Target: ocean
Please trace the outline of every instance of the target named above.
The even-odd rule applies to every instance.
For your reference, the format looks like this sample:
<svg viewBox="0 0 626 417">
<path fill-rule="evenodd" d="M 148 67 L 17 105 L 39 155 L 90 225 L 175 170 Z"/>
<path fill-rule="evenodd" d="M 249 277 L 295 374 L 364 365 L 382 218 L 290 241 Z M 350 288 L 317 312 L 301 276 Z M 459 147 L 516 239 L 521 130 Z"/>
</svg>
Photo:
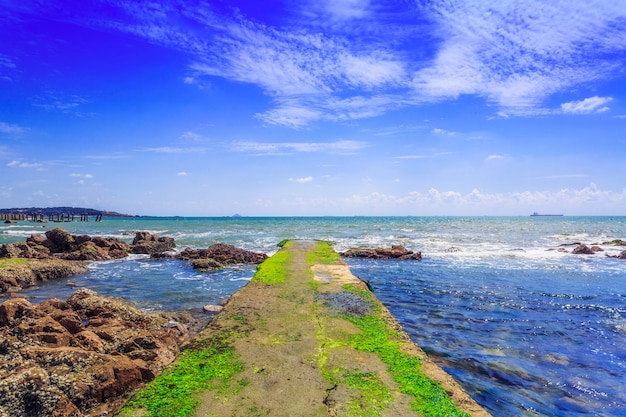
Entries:
<svg viewBox="0 0 626 417">
<path fill-rule="evenodd" d="M 626 237 L 626 217 L 526 217 L 370 217 L 106 218 L 101 222 L 37 223 L 0 224 L 0 244 L 25 240 L 29 236 L 59 226 L 74 234 L 112 236 L 131 242 L 135 231 L 147 231 L 175 238 L 179 249 L 207 247 L 218 242 L 272 255 L 282 239 L 319 239 L 331 242 L 338 252 L 362 245 L 387 247 L 398 244 L 423 253 L 423 261 L 382 261 L 347 259 L 353 273 L 369 282 L 376 295 L 392 312 L 412 338 L 478 402 L 495 416 L 626 416 L 626 260 L 608 258 L 626 248 L 602 243 Z M 124 260 L 92 263 L 89 274 L 47 283 L 23 293 L 36 301 L 51 297 L 68 298 L 77 285 L 88 287 L 103 295 L 125 298 L 146 310 L 186 310 L 200 316 L 203 304 L 220 304 L 252 277 L 256 266 L 238 266 L 211 273 L 199 273 L 182 261 L 151 260 L 139 255 Z M 598 244 L 605 250 L 593 255 L 574 255 L 570 253 L 576 243 Z"/>
</svg>

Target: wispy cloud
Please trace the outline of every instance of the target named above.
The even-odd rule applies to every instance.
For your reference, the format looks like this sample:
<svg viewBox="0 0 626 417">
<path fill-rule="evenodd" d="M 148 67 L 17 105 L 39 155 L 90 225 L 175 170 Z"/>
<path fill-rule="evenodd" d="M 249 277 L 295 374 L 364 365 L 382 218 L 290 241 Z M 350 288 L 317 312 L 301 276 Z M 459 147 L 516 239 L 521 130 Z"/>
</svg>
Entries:
<svg viewBox="0 0 626 417">
<path fill-rule="evenodd" d="M 32 105 L 50 111 L 56 111 L 81 117 L 93 115 L 92 114 L 78 109 L 89 102 L 86 98 L 73 94 L 69 94 L 54 92 L 47 92 L 34 98 Z"/>
<path fill-rule="evenodd" d="M 578 178 L 586 178 L 590 176 L 586 174 L 561 174 L 559 175 L 554 175 L 539 177 L 542 179 L 559 179 Z"/>
<path fill-rule="evenodd" d="M 448 131 L 444 129 L 438 128 L 436 128 L 431 131 L 431 132 L 438 135 L 447 136 L 452 136 L 456 135 L 456 132 Z"/>
<path fill-rule="evenodd" d="M 297 152 L 302 153 L 325 152 L 344 154 L 347 153 L 353 153 L 363 149 L 369 145 L 365 142 L 346 140 L 332 142 L 284 142 L 268 143 L 249 141 L 234 142 L 232 146 L 232 150 L 238 152 L 244 152 L 265 155 L 274 155 L 289 154 Z"/>
<path fill-rule="evenodd" d="M 429 154 L 411 155 L 406 155 L 396 156 L 395 159 L 421 159 L 434 158 L 451 154 L 451 152 L 440 152 L 436 153 Z"/>
<path fill-rule="evenodd" d="M 72 177 L 88 179 L 92 179 L 93 177 L 93 175 L 88 173 L 86 174 L 76 173 L 72 173 L 68 176 Z"/>
<path fill-rule="evenodd" d="M 164 147 L 159 147 L 143 148 L 139 151 L 146 152 L 160 153 L 171 154 L 185 154 L 190 153 L 194 154 L 201 153 L 205 153 L 208 149 L 201 147 L 182 147 L 162 146 Z"/>
<path fill-rule="evenodd" d="M 443 40 L 433 62 L 415 73 L 414 86 L 417 92 L 433 99 L 450 99 L 465 94 L 482 96 L 506 110 L 507 114 L 529 114 L 542 111 L 543 101 L 552 94 L 585 82 L 614 76 L 622 65 L 610 59 L 612 52 L 626 50 L 626 32 L 622 29 L 626 11 L 626 2 L 596 2 L 592 5 L 584 1 L 545 2 L 538 0 L 525 1 L 523 7 L 514 0 L 489 0 L 478 2 L 453 1 L 424 2 L 423 11 L 432 16 L 440 26 Z"/>
<path fill-rule="evenodd" d="M 24 133 L 27 129 L 23 127 L 17 125 L 5 123 L 6 122 L 0 122 L 0 133 L 8 134 L 13 135 L 19 135 Z"/>
<path fill-rule="evenodd" d="M 505 155 L 493 154 L 488 156 L 487 155 L 486 161 L 492 161 L 505 159 L 506 157 Z"/>
<path fill-rule="evenodd" d="M 306 176 L 308 177 L 296 178 L 289 178 L 290 183 L 291 182 L 304 183 L 312 182 L 313 181 L 313 177 L 311 176 Z"/>
<path fill-rule="evenodd" d="M 614 100 L 612 97 L 601 97 L 595 96 L 579 101 L 574 101 L 561 104 L 562 113 L 582 114 L 599 113 L 604 112 L 610 110 L 610 108 L 604 105 Z"/>
<path fill-rule="evenodd" d="M 174 1 L 152 2 L 111 1 L 110 5 L 126 15 L 121 19 L 67 17 L 79 24 L 98 25 L 135 35 L 158 45 L 182 51 L 190 57 L 189 67 L 181 70 L 182 83 L 202 86 L 211 76 L 258 86 L 270 100 L 268 108 L 254 115 L 266 123 L 300 129 L 320 121 L 346 121 L 374 117 L 409 106 L 419 106 L 469 95 L 486 99 L 501 117 L 524 116 L 562 112 L 582 113 L 574 103 L 561 109 L 550 109 L 546 102 L 549 97 L 593 81 L 619 76 L 624 70 L 623 60 L 613 58 L 626 50 L 626 31 L 622 29 L 626 14 L 626 3 L 618 1 L 559 1 L 527 0 L 521 5 L 517 0 L 488 0 L 477 2 L 458 0 L 436 0 L 412 3 L 396 2 L 392 11 L 382 2 L 371 0 L 313 0 L 288 8 L 294 15 L 275 26 L 253 20 L 236 9 L 219 9 L 210 4 L 188 4 Z M 69 112 L 86 103 L 85 99 L 75 96 L 38 101 L 37 106 Z M 330 30 L 319 30 L 322 25 L 332 26 Z M 13 63 L 7 57 L 5 66 Z M 583 103 L 583 109 L 593 103 Z"/>
<path fill-rule="evenodd" d="M 177 172 L 177 176 L 185 177 L 190 175 L 190 173 L 183 171 L 179 172 Z"/>
<path fill-rule="evenodd" d="M 7 164 L 8 167 L 15 168 L 29 169 L 42 170 L 43 168 L 43 164 L 39 163 L 35 163 L 25 162 L 17 160 L 13 160 Z"/>
</svg>

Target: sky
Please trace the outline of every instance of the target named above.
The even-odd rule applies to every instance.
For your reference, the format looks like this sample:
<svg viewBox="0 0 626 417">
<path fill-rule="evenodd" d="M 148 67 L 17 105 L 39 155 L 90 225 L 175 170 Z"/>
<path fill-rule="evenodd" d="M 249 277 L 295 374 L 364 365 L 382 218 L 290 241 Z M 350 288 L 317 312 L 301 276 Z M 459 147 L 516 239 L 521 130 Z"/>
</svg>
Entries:
<svg viewBox="0 0 626 417">
<path fill-rule="evenodd" d="M 626 215 L 626 0 L 589 0 L 426 0 L 176 1 L 95 0 L 63 1 L 0 0 L 0 208 L 76 206 L 140 215 L 229 216 L 477 215 L 528 215 L 533 212 L 573 215 Z"/>
</svg>

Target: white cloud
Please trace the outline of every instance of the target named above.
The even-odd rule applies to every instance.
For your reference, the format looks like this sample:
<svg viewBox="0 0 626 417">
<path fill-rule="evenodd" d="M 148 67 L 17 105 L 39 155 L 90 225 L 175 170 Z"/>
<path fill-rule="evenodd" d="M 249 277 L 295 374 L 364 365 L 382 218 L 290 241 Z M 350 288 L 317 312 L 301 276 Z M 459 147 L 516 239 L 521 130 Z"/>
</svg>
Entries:
<svg viewBox="0 0 626 417">
<path fill-rule="evenodd" d="M 334 142 L 289 142 L 267 143 L 248 141 L 233 142 L 232 150 L 238 152 L 245 152 L 270 155 L 277 155 L 298 152 L 306 153 L 321 152 L 344 153 L 352 153 L 362 149 L 368 146 L 365 142 L 346 140 L 342 140 Z"/>
<path fill-rule="evenodd" d="M 560 213 L 565 210 L 567 214 L 592 214 L 605 215 L 622 213 L 626 208 L 626 189 L 619 191 L 601 190 L 595 184 L 579 189 L 564 189 L 553 191 L 526 191 L 502 193 L 485 193 L 477 189 L 464 193 L 452 190 L 442 191 L 432 187 L 425 192 L 414 191 L 403 195 L 395 195 L 376 192 L 365 195 L 351 195 L 326 204 L 338 207 L 350 207 L 353 213 L 395 213 L 404 214 L 418 212 L 423 215 L 475 215 L 490 214 L 527 215 L 540 209 L 544 209 Z"/>
<path fill-rule="evenodd" d="M 26 129 L 20 126 L 3 122 L 0 122 L 0 133 L 2 133 L 14 135 L 18 135 L 24 133 Z"/>
<path fill-rule="evenodd" d="M 73 177 L 79 178 L 92 179 L 94 176 L 91 174 L 87 173 L 87 174 L 76 173 L 72 173 L 68 176 Z"/>
<path fill-rule="evenodd" d="M 79 116 L 84 116 L 88 113 L 80 112 L 77 108 L 89 102 L 87 99 L 78 95 L 69 95 L 61 93 L 51 92 L 47 92 L 36 98 L 32 106 L 43 108 L 52 111 L 59 111 L 63 113 L 70 113 Z"/>
<path fill-rule="evenodd" d="M 33 169 L 40 170 L 43 168 L 43 164 L 39 163 L 33 163 L 23 162 L 15 160 L 13 160 L 6 165 L 9 167 L 16 168 Z"/>
<path fill-rule="evenodd" d="M 179 172 L 175 175 L 180 176 L 187 176 L 191 175 L 187 172 L 183 171 Z"/>
<path fill-rule="evenodd" d="M 164 146 L 162 147 L 144 148 L 140 151 L 157 153 L 174 154 L 199 153 L 203 153 L 207 151 L 207 148 L 195 147 L 176 147 Z"/>
<path fill-rule="evenodd" d="M 322 1 L 312 3 L 317 3 L 324 8 L 327 13 L 335 19 L 340 20 L 357 19 L 365 17 L 369 15 L 370 0 L 320 0 Z"/>
<path fill-rule="evenodd" d="M 595 96 L 579 101 L 574 101 L 561 104 L 562 113 L 582 114 L 599 113 L 604 112 L 610 110 L 610 108 L 604 105 L 612 101 L 614 99 L 611 97 L 601 97 Z"/>
<path fill-rule="evenodd" d="M 314 181 L 312 176 L 306 176 L 308 177 L 296 178 L 289 178 L 290 183 L 291 182 L 306 183 Z"/>
<path fill-rule="evenodd" d="M 304 7 L 291 6 L 302 15 L 283 22 L 281 26 L 272 26 L 247 19 L 238 9 L 232 15 L 220 14 L 209 4 L 118 2 L 117 6 L 128 14 L 129 19 L 97 23 L 144 38 L 156 44 L 185 52 L 193 59 L 182 82 L 197 85 L 205 76 L 257 85 L 271 100 L 271 106 L 255 115 L 267 123 L 299 129 L 319 121 L 342 121 L 373 117 L 408 106 L 416 106 L 471 95 L 483 98 L 496 105 L 500 117 L 523 116 L 555 113 L 543 104 L 549 96 L 589 82 L 620 76 L 624 62 L 617 54 L 626 50 L 626 32 L 622 29 L 626 14 L 626 1 L 560 1 L 526 0 L 521 4 L 516 0 L 487 0 L 476 2 L 461 0 L 436 0 L 413 3 L 396 2 L 392 11 L 381 3 L 368 0 L 310 0 Z M 68 111 L 85 102 L 79 99 L 46 100 L 41 107 Z M 319 30 L 329 24 L 332 30 Z"/>
<path fill-rule="evenodd" d="M 506 114 L 532 114 L 536 111 L 545 112 L 541 107 L 543 100 L 552 94 L 585 82 L 613 76 L 620 64 L 613 59 L 611 52 L 626 50 L 626 33 L 621 22 L 626 18 L 626 2 L 594 2 L 592 6 L 588 2 L 570 1 L 546 2 L 538 0 L 526 0 L 522 6 L 515 0 L 488 0 L 477 2 L 454 0 L 424 3 L 423 10 L 432 16 L 440 26 L 442 39 L 441 47 L 430 65 L 415 72 L 414 87 L 418 93 L 434 99 L 450 99 L 465 94 L 481 96 L 507 110 Z"/>
<path fill-rule="evenodd" d="M 489 155 L 486 159 L 486 161 L 491 161 L 505 159 L 505 156 L 503 155 L 492 154 L 494 155 Z"/>
<path fill-rule="evenodd" d="M 456 135 L 456 132 L 448 131 L 444 129 L 438 128 L 436 128 L 432 130 L 432 133 L 439 135 L 448 136 L 452 136 Z"/>
</svg>

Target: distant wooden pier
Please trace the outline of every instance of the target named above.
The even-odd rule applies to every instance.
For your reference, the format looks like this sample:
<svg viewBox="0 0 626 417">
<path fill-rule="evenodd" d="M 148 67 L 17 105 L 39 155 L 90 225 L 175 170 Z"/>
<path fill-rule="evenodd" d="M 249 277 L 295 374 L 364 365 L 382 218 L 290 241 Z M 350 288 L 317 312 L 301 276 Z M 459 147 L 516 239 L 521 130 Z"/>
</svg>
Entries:
<svg viewBox="0 0 626 417">
<path fill-rule="evenodd" d="M 47 215 L 36 213 L 29 214 L 23 213 L 0 213 L 0 221 L 4 221 L 5 223 L 9 223 L 19 221 L 46 222 L 48 221 L 53 222 L 72 222 L 76 220 L 83 222 L 88 222 L 90 215 L 85 213 L 84 214 L 64 213 L 59 213 Z M 102 214 L 97 214 L 95 215 L 91 215 L 96 222 L 102 222 Z"/>
</svg>

